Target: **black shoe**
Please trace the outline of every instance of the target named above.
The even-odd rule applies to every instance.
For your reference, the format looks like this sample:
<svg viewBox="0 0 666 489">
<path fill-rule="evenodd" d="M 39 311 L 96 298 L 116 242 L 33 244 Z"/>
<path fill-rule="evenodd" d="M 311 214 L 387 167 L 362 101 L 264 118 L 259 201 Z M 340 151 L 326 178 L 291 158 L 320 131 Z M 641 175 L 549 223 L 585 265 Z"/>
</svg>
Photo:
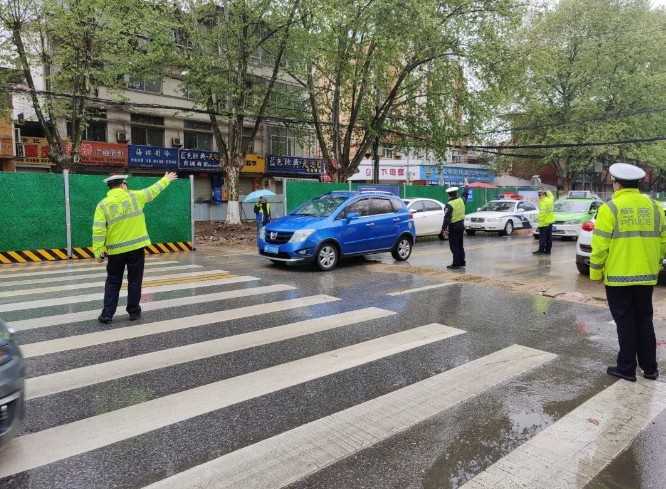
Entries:
<svg viewBox="0 0 666 489">
<path fill-rule="evenodd" d="M 656 370 L 653 372 L 648 373 L 644 372 L 643 374 L 644 378 L 651 380 L 657 380 L 659 376 L 659 372 L 660 371 Z"/>
<path fill-rule="evenodd" d="M 141 311 L 133 313 L 129 313 L 129 321 L 135 321 L 140 319 L 142 315 Z"/>
<path fill-rule="evenodd" d="M 607 374 L 616 377 L 629 381 L 634 382 L 637 380 L 635 374 L 632 375 L 623 373 L 616 367 L 608 367 L 607 372 Z"/>
<path fill-rule="evenodd" d="M 112 322 L 112 318 L 102 316 L 101 314 L 98 318 L 98 322 L 104 324 L 109 324 Z"/>
<path fill-rule="evenodd" d="M 540 250 L 538 250 L 531 253 L 534 255 L 540 255 L 544 254 L 544 252 Z"/>
</svg>

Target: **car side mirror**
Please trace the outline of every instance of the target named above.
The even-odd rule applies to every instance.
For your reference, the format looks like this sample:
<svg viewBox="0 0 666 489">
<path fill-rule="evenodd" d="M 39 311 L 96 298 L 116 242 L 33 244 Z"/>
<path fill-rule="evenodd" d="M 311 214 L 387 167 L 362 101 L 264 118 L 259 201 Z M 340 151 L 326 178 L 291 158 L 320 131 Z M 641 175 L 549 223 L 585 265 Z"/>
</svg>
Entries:
<svg viewBox="0 0 666 489">
<path fill-rule="evenodd" d="M 348 222 L 354 220 L 359 219 L 360 217 L 360 213 L 355 212 L 351 212 L 346 215 L 346 219 Z"/>
</svg>

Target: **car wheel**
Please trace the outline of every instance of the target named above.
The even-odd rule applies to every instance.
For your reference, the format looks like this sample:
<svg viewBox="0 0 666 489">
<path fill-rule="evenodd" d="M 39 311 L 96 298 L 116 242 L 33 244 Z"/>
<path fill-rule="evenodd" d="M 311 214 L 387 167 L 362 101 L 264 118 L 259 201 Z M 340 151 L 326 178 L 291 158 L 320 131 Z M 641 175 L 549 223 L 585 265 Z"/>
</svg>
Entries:
<svg viewBox="0 0 666 489">
<path fill-rule="evenodd" d="M 506 224 L 504 230 L 499 234 L 502 236 L 511 236 L 513 232 L 514 228 L 513 222 L 510 219 Z"/>
<path fill-rule="evenodd" d="M 469 229 L 465 231 L 468 236 L 474 236 L 476 235 L 476 231 L 475 230 L 471 230 Z"/>
<path fill-rule="evenodd" d="M 412 250 L 412 243 L 410 239 L 403 236 L 398 241 L 394 247 L 391 252 L 394 259 L 398 261 L 406 261 L 410 257 Z"/>
<path fill-rule="evenodd" d="M 339 253 L 338 249 L 334 244 L 330 243 L 324 243 L 317 251 L 316 259 L 316 263 L 319 269 L 323 271 L 330 271 L 334 269 L 337 265 L 339 260 Z"/>
<path fill-rule="evenodd" d="M 590 270 L 589 266 L 582 263 L 577 262 L 576 264 L 578 271 L 581 275 L 588 276 L 589 276 L 590 272 Z"/>
</svg>

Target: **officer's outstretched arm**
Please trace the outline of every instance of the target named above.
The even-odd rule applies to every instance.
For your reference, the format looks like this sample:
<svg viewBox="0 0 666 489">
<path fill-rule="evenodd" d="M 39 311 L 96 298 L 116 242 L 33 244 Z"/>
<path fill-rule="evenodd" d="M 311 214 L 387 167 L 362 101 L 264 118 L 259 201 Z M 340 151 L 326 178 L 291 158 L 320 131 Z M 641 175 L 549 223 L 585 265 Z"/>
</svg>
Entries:
<svg viewBox="0 0 666 489">
<path fill-rule="evenodd" d="M 106 243 L 107 227 L 106 218 L 102 208 L 99 204 L 96 208 L 93 221 L 92 234 L 92 247 L 95 258 L 100 258 L 106 251 Z"/>
<path fill-rule="evenodd" d="M 612 234 L 615 224 L 615 218 L 607 205 L 603 205 L 599 210 L 595 223 L 595 227 L 592 240 L 592 253 L 590 259 L 590 276 L 591 280 L 602 280 L 604 266 L 608 257 Z"/>
<path fill-rule="evenodd" d="M 176 175 L 171 173 L 167 173 L 164 177 L 154 184 L 142 190 L 134 192 L 138 201 L 142 206 L 150 202 L 156 198 L 163 190 L 167 188 L 170 183 L 176 178 Z"/>
</svg>

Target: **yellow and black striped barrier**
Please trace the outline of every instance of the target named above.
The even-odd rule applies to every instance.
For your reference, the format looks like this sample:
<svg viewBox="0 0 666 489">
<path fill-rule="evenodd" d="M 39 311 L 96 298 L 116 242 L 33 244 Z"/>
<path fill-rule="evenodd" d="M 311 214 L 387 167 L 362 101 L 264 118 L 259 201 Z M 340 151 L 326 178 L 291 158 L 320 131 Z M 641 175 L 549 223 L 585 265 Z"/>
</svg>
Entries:
<svg viewBox="0 0 666 489">
<path fill-rule="evenodd" d="M 4 251 L 0 252 L 0 264 L 6 264 L 27 263 L 66 260 L 69 259 L 66 248 L 56 248 L 54 249 L 45 249 L 14 251 Z M 151 255 L 176 252 L 184 252 L 193 250 L 192 242 L 167 242 L 165 243 L 155 243 L 145 248 L 146 253 Z M 93 258 L 92 247 L 74 247 L 72 250 L 72 259 L 86 259 Z"/>
</svg>

